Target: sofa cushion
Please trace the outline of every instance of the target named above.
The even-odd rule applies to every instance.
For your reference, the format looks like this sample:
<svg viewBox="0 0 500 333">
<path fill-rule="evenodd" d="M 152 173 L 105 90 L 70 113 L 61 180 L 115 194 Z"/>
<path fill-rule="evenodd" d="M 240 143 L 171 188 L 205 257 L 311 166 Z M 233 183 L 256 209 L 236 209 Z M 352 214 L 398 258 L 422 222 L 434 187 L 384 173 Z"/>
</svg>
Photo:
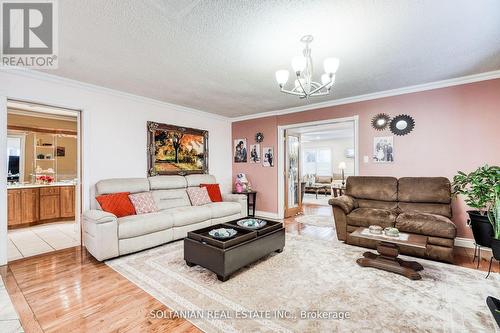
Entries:
<svg viewBox="0 0 500 333">
<path fill-rule="evenodd" d="M 371 225 L 378 225 L 384 228 L 387 227 L 393 227 L 397 216 L 393 211 L 383 209 L 367 208 L 357 208 L 347 215 L 347 224 L 360 227 L 368 227 Z"/>
<path fill-rule="evenodd" d="M 192 205 L 194 206 L 198 206 L 205 205 L 212 202 L 210 199 L 207 189 L 208 188 L 202 187 L 189 187 L 191 188 L 187 188 L 186 192 L 187 192 Z"/>
<path fill-rule="evenodd" d="M 145 214 L 154 212 L 158 211 L 158 208 L 157 208 L 151 192 L 143 192 L 141 193 L 131 194 L 130 193 L 129 198 L 133 205 L 137 214 Z"/>
<path fill-rule="evenodd" d="M 315 179 L 315 183 L 318 184 L 331 184 L 333 179 L 331 176 L 316 176 Z"/>
<path fill-rule="evenodd" d="M 427 203 L 414 203 L 398 202 L 398 206 L 402 212 L 416 212 L 433 214 L 447 216 L 445 217 L 451 218 L 452 214 L 451 209 L 451 204 Z"/>
<path fill-rule="evenodd" d="M 397 208 L 398 204 L 397 202 L 382 201 L 378 200 L 357 199 L 356 198 L 356 202 L 359 208 L 372 208 L 389 210 L 393 210 Z"/>
<path fill-rule="evenodd" d="M 151 191 L 157 207 L 161 210 L 169 209 L 178 207 L 191 206 L 189 198 L 187 194 L 186 189 L 173 189 L 171 190 L 155 190 Z"/>
<path fill-rule="evenodd" d="M 199 187 L 201 183 L 206 184 L 213 184 L 217 183 L 215 178 L 213 175 L 203 174 L 194 174 L 185 176 L 187 182 L 187 186 L 190 187 Z"/>
<path fill-rule="evenodd" d="M 211 201 L 214 202 L 221 202 L 223 201 L 219 184 L 200 184 L 200 187 L 206 187 Z"/>
<path fill-rule="evenodd" d="M 159 176 L 149 177 L 148 179 L 150 186 L 150 190 L 159 190 L 178 189 L 187 188 L 187 182 L 185 177 L 176 175 L 170 175 L 166 176 Z"/>
<path fill-rule="evenodd" d="M 452 221 L 449 218 L 439 215 L 415 212 L 404 212 L 399 215 L 396 220 L 396 226 L 400 231 L 405 232 L 437 237 L 450 238 L 454 238 L 456 235 L 456 227 Z"/>
<path fill-rule="evenodd" d="M 117 178 L 115 179 L 110 179 L 102 180 L 96 183 L 96 195 L 110 194 L 113 193 L 126 192 L 133 193 L 146 192 L 150 190 L 148 179 L 146 178 Z"/>
<path fill-rule="evenodd" d="M 106 212 L 114 214 L 117 217 L 123 217 L 136 214 L 135 209 L 129 197 L 130 192 L 120 192 L 122 193 L 117 193 L 101 195 L 96 197 L 96 201 L 97 200 L 102 210 Z"/>
<path fill-rule="evenodd" d="M 436 203 L 447 204 L 451 203 L 451 188 L 450 181 L 444 177 L 404 177 L 399 179 L 398 184 L 398 200 L 403 202 L 424 203 Z"/>
<path fill-rule="evenodd" d="M 209 207 L 211 210 L 211 217 L 212 219 L 224 217 L 232 215 L 241 213 L 241 204 L 237 202 L 215 202 L 208 204 L 201 207 Z"/>
<path fill-rule="evenodd" d="M 347 178 L 346 190 L 346 194 L 357 199 L 364 199 L 386 201 L 397 201 L 398 182 L 397 178 L 391 177 L 360 176 L 351 176 Z"/>
<path fill-rule="evenodd" d="M 173 227 L 173 218 L 170 214 L 162 212 L 153 213 L 123 217 L 118 219 L 118 233 L 119 239 L 130 238 L 144 235 L 168 229 Z"/>
<path fill-rule="evenodd" d="M 170 214 L 173 216 L 174 223 L 174 227 L 178 227 L 192 224 L 206 221 L 211 219 L 211 208 L 207 205 L 202 206 L 197 206 L 179 207 L 162 211 Z"/>
</svg>

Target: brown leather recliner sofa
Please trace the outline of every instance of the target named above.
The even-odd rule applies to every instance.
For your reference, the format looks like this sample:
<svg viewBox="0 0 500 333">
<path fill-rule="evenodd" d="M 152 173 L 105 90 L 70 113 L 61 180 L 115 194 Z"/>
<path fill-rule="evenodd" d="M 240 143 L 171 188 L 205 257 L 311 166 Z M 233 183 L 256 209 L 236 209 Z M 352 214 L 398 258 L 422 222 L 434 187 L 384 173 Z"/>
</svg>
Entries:
<svg viewBox="0 0 500 333">
<path fill-rule="evenodd" d="M 344 241 L 348 244 L 371 248 L 376 248 L 378 242 L 353 236 L 350 234 L 359 227 L 368 227 L 372 225 L 378 225 L 382 227 L 396 227 L 402 232 L 427 236 L 427 245 L 425 250 L 416 249 L 411 247 L 400 246 L 400 253 L 415 256 L 453 263 L 453 255 L 454 239 L 456 235 L 456 227 L 450 219 L 452 215 L 451 204 L 451 188 L 450 181 L 443 177 L 406 177 L 398 179 L 393 177 L 352 176 L 347 179 L 345 195 L 329 200 L 330 205 L 332 205 L 338 239 Z"/>
</svg>

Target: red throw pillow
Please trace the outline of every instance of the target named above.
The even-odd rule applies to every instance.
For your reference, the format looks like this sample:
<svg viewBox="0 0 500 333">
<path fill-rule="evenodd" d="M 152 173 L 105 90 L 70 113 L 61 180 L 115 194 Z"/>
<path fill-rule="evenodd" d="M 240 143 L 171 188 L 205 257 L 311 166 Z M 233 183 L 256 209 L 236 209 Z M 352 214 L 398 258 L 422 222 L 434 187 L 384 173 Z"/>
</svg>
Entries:
<svg viewBox="0 0 500 333">
<path fill-rule="evenodd" d="M 118 217 L 122 217 L 132 215 L 136 215 L 135 209 L 132 203 L 129 198 L 130 192 L 122 192 L 118 193 L 102 195 L 95 197 L 102 209 L 102 210 L 113 214 Z"/>
<path fill-rule="evenodd" d="M 200 184 L 200 187 L 206 187 L 210 198 L 212 202 L 223 202 L 222 197 L 220 189 L 219 184 Z"/>
</svg>

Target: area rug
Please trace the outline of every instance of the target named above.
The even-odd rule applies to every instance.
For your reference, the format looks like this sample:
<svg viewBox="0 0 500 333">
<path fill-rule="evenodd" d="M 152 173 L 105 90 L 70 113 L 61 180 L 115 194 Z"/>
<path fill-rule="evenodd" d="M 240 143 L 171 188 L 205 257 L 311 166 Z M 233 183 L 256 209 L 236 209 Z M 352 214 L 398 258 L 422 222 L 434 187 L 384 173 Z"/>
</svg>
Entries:
<svg viewBox="0 0 500 333">
<path fill-rule="evenodd" d="M 326 206 L 330 205 L 328 203 L 328 201 L 333 197 L 329 195 L 327 196 L 326 196 L 323 194 L 319 194 L 317 198 L 316 197 L 314 194 L 305 194 L 303 199 L 302 202 L 304 204 L 312 204 Z"/>
<path fill-rule="evenodd" d="M 498 295 L 500 288 L 500 274 L 494 274 L 488 279 L 484 279 L 484 272 L 426 260 L 419 260 L 425 268 L 422 274 L 423 280 L 414 281 L 392 273 L 358 266 L 355 261 L 366 250 L 336 241 L 325 241 L 287 233 L 286 246 L 282 254 L 274 254 L 238 272 L 226 282 L 219 282 L 213 273 L 198 266 L 188 267 L 183 260 L 183 242 L 179 241 L 146 251 L 108 261 L 108 265 L 176 312 L 163 313 L 162 317 L 184 317 L 202 330 L 210 332 L 496 332 L 493 319 L 485 303 L 487 295 Z"/>
<path fill-rule="evenodd" d="M 297 223 L 321 227 L 331 227 L 329 228 L 335 227 L 334 223 L 334 219 L 333 216 L 311 215 L 305 215 L 294 218 Z"/>
</svg>

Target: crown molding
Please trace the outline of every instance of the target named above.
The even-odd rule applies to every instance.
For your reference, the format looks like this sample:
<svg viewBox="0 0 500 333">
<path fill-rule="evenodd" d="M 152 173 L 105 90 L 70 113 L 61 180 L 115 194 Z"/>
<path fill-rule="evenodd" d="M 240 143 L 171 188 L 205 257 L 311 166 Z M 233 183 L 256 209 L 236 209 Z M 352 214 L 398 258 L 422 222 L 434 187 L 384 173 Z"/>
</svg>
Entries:
<svg viewBox="0 0 500 333">
<path fill-rule="evenodd" d="M 231 121 L 231 119 L 227 117 L 192 108 L 162 101 L 113 89 L 62 77 L 55 75 L 24 68 L 8 67 L 2 66 L 4 67 L 0 67 L 0 71 L 3 72 L 14 75 L 22 76 L 49 82 L 61 84 L 68 86 L 87 90 L 93 92 L 110 95 L 117 97 L 126 98 L 137 102 L 149 104 L 171 109 L 176 111 L 185 112 L 214 119 L 226 121 Z"/>
<path fill-rule="evenodd" d="M 263 112 L 255 114 L 236 117 L 231 118 L 231 121 L 234 122 L 260 118 L 294 113 L 317 109 L 365 101 L 413 93 L 420 92 L 477 82 L 500 78 L 500 70 L 481 73 L 445 80 L 432 82 L 400 88 L 378 92 L 333 100 L 278 110 Z"/>
</svg>

